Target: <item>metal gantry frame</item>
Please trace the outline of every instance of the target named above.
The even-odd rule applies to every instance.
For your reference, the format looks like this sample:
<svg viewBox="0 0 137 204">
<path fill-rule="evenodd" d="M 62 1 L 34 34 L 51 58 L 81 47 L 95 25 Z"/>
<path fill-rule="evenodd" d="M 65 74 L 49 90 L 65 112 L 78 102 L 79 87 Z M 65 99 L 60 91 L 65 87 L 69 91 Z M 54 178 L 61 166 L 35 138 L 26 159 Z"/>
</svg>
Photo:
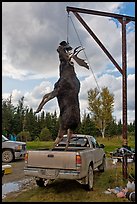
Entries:
<svg viewBox="0 0 137 204">
<path fill-rule="evenodd" d="M 112 13 L 98 11 L 86 9 L 79 8 L 73 7 L 66 7 L 66 9 L 68 13 L 71 11 L 89 33 L 97 43 L 100 47 L 105 53 L 111 61 L 119 71 L 122 75 L 122 90 L 123 108 L 122 106 L 123 112 L 123 125 L 122 129 L 123 145 L 126 146 L 128 145 L 127 134 L 127 58 L 126 39 L 126 24 L 130 22 L 131 21 L 135 21 L 135 17 L 127 16 L 128 15 L 123 15 Z M 107 17 L 111 17 L 116 19 L 121 23 L 122 27 L 122 69 L 116 61 L 103 44 L 91 29 L 82 18 L 79 14 L 80 13 L 82 13 L 95 15 Z M 127 178 L 127 159 L 126 155 L 123 159 L 123 177 L 126 178 Z"/>
</svg>

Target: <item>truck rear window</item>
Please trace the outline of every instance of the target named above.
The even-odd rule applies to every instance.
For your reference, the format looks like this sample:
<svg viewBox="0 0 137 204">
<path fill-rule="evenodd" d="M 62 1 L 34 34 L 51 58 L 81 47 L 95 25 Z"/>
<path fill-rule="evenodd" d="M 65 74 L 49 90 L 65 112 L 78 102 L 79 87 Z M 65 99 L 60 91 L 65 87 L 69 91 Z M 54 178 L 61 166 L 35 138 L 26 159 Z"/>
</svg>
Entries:
<svg viewBox="0 0 137 204">
<path fill-rule="evenodd" d="M 76 137 L 72 137 L 69 144 L 70 147 L 84 147 L 88 146 L 89 142 L 88 142 L 87 138 L 82 137 L 78 137 L 74 136 Z M 66 146 L 67 138 L 68 137 L 63 137 L 63 138 L 59 144 L 57 145 L 60 146 Z"/>
</svg>

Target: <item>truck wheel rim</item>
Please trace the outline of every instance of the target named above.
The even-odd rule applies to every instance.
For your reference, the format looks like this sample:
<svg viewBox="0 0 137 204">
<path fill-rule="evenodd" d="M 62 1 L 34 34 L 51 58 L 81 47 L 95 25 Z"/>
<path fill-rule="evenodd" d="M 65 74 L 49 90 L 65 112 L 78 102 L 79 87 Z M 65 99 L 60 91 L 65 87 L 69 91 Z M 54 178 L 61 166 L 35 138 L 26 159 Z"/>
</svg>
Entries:
<svg viewBox="0 0 137 204">
<path fill-rule="evenodd" d="M 11 161 L 13 157 L 11 152 L 9 151 L 5 151 L 3 154 L 3 161 L 7 161 L 5 162 Z"/>
</svg>

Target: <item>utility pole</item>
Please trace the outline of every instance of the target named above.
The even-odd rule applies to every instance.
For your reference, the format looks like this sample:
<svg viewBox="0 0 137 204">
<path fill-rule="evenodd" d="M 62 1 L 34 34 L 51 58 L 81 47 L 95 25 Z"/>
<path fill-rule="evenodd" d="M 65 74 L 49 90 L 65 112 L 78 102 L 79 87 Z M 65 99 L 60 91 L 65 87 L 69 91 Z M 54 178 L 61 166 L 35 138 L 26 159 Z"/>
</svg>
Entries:
<svg viewBox="0 0 137 204">
<path fill-rule="evenodd" d="M 108 57 L 114 65 L 122 75 L 122 98 L 123 104 L 122 102 L 123 112 L 122 111 L 123 119 L 123 126 L 122 130 L 123 146 L 127 146 L 128 145 L 127 134 L 127 58 L 126 51 L 127 53 L 126 46 L 126 24 L 130 22 L 131 21 L 135 21 L 135 17 L 111 13 L 98 11 L 86 9 L 79 8 L 73 7 L 67 7 L 66 9 L 69 14 L 70 10 L 76 17 L 80 22 L 93 38 L 104 52 Z M 82 18 L 78 13 L 83 13 L 87 14 L 98 15 L 106 17 L 111 17 L 116 19 L 121 23 L 122 27 L 122 69 L 113 57 L 109 52 L 91 29 Z M 123 156 L 123 161 L 122 165 L 123 173 L 123 178 L 127 178 L 127 158 L 126 156 L 127 155 Z"/>
</svg>

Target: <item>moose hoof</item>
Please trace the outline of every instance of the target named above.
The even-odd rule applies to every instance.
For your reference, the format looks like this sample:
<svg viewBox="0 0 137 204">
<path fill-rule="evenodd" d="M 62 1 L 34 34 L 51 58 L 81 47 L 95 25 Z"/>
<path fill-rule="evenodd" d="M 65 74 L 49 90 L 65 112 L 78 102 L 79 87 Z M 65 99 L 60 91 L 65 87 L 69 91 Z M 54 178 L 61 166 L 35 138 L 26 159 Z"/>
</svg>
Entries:
<svg viewBox="0 0 137 204">
<path fill-rule="evenodd" d="M 38 109 L 33 113 L 35 114 L 39 113 L 41 110 L 42 109 Z"/>
</svg>

